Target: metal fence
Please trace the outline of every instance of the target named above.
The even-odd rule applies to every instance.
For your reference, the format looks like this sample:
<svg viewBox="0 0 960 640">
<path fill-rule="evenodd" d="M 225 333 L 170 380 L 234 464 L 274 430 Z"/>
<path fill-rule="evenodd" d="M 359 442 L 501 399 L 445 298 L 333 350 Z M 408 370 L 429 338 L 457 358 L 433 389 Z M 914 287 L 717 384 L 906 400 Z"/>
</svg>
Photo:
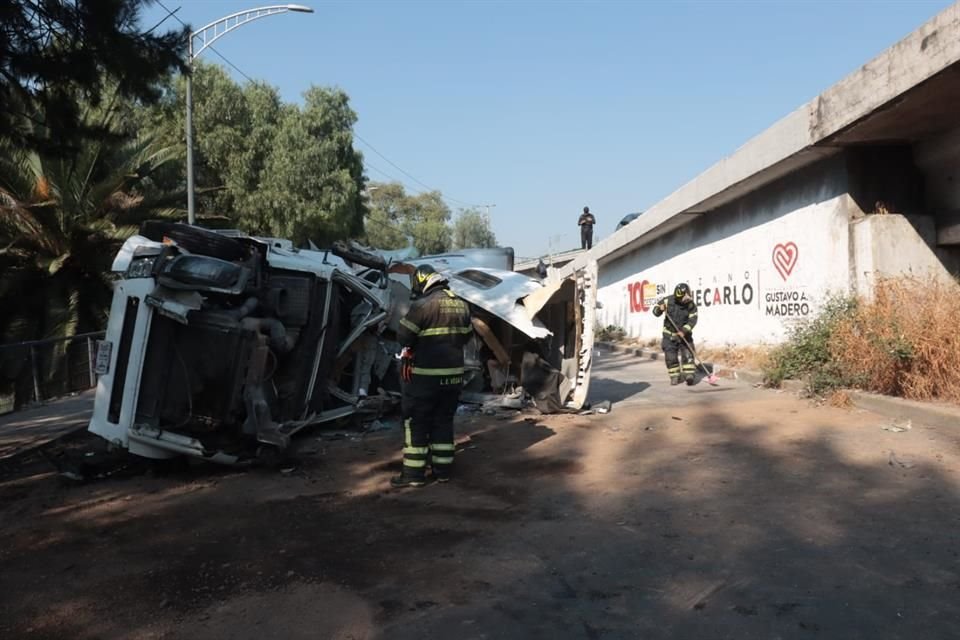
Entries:
<svg viewBox="0 0 960 640">
<path fill-rule="evenodd" d="M 89 389 L 96 386 L 95 360 L 98 340 L 104 338 L 104 332 L 75 335 L 69 338 L 44 340 L 0 345 L 0 414 L 7 413 L 49 400 Z"/>
</svg>

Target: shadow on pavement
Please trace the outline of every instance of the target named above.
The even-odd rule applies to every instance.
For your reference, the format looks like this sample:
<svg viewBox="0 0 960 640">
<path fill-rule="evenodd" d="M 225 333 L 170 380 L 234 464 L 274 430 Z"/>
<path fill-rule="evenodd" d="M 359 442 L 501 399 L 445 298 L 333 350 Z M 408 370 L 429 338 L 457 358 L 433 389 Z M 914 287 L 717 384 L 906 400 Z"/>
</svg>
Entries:
<svg viewBox="0 0 960 640">
<path fill-rule="evenodd" d="M 0 508 L 4 539 L 0 631 L 4 637 L 91 637 L 264 638 L 275 625 L 284 625 L 284 638 L 345 637 L 345 627 L 329 630 L 331 616 L 349 609 L 352 637 L 398 639 L 432 637 L 520 639 L 589 638 L 813 638 L 861 639 L 954 637 L 960 624 L 957 483 L 930 460 L 897 465 L 852 457 L 831 440 L 827 423 L 791 440 L 733 408 L 712 411 L 695 420 L 650 412 L 641 425 L 627 422 L 624 412 L 589 419 L 576 416 L 503 420 L 472 419 L 462 426 L 455 482 L 419 490 L 385 491 L 388 462 L 400 458 L 395 433 L 340 443 L 337 457 L 324 449 L 288 475 L 259 472 L 117 482 L 45 494 L 42 503 L 7 501 Z M 318 584 L 336 590 L 337 598 L 314 600 L 290 619 L 276 620 L 273 607 Z M 230 600 L 256 596 L 252 604 L 230 608 Z M 99 499 L 97 509 L 79 508 Z"/>
</svg>

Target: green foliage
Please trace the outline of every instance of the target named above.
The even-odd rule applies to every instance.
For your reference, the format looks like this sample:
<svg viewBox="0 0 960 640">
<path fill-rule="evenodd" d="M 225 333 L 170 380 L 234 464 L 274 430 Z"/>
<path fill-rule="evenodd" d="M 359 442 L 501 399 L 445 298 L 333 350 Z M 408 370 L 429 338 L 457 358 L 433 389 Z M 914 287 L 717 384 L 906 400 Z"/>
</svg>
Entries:
<svg viewBox="0 0 960 640">
<path fill-rule="evenodd" d="M 111 263 L 123 240 L 136 232 L 141 220 L 175 215 L 174 203 L 182 201 L 184 193 L 167 193 L 157 188 L 155 174 L 173 154 L 146 141 L 121 141 L 113 134 L 98 141 L 82 140 L 73 156 L 47 155 L 0 146 L 0 253 L 0 342 L 11 343 L 48 338 L 61 338 L 105 328 L 112 292 Z M 12 381 L 23 381 L 22 368 L 30 364 L 14 350 L 0 351 L 0 383 L 6 392 L 14 383 L 16 407 L 22 405 L 32 390 Z M 59 344 L 39 362 L 41 376 L 56 371 L 65 356 L 66 343 Z"/>
<path fill-rule="evenodd" d="M 170 207 L 185 194 L 160 192 L 151 182 L 152 173 L 166 162 L 171 154 L 142 141 L 119 143 L 109 138 L 100 142 L 85 141 L 74 158 L 45 157 L 33 152 L 9 152 L 0 154 L 0 244 L 4 247 L 0 254 L 0 339 L 9 342 L 69 336 L 81 332 L 103 329 L 111 296 L 110 265 L 123 240 L 133 234 L 144 219 L 169 216 L 176 211 Z"/>
<path fill-rule="evenodd" d="M 187 28 L 174 32 L 153 31 L 141 32 L 138 23 L 143 0 L 70 1 L 66 0 L 4 0 L 0 5 L 0 136 L 17 149 L 30 149 L 46 152 L 74 149 L 83 139 L 98 138 L 116 133 L 99 120 L 86 117 L 86 109 L 97 109 L 117 98 L 133 101 L 153 101 L 159 97 L 157 81 L 176 68 L 184 69 L 184 46 Z"/>
<path fill-rule="evenodd" d="M 452 233 L 453 249 L 476 248 L 492 248 L 497 246 L 496 238 L 491 228 L 488 216 L 479 210 L 471 208 L 472 209 L 461 209 L 453 224 Z"/>
<path fill-rule="evenodd" d="M 605 327 L 598 328 L 595 335 L 596 340 L 606 342 L 617 342 L 623 340 L 626 336 L 626 332 L 622 327 L 615 325 L 608 325 Z"/>
<path fill-rule="evenodd" d="M 450 210 L 439 192 L 426 192 L 414 196 L 406 194 L 402 184 L 395 183 L 372 183 L 368 189 L 370 214 L 365 223 L 365 241 L 369 246 L 385 249 L 398 249 L 407 247 L 411 242 L 422 256 L 446 252 L 451 248 Z"/>
<path fill-rule="evenodd" d="M 785 379 L 805 379 L 808 391 L 815 396 L 830 390 L 850 385 L 854 382 L 831 353 L 831 341 L 842 320 L 854 313 L 857 308 L 857 299 L 848 296 L 836 295 L 827 299 L 822 310 L 816 317 L 793 328 L 788 337 L 787 341 L 773 350 L 764 371 L 764 381 L 768 386 L 779 387 Z"/>
<path fill-rule="evenodd" d="M 218 66 L 198 63 L 193 76 L 194 114 L 194 163 L 197 188 L 207 193 L 197 198 L 198 216 L 228 216 L 237 227 L 251 234 L 292 238 L 301 247 L 311 241 L 322 247 L 335 240 L 361 235 L 366 208 L 362 196 L 364 185 L 362 155 L 353 148 L 352 128 L 357 118 L 344 91 L 314 87 L 305 92 L 303 107 L 283 103 L 276 89 L 260 82 L 239 86 Z M 141 119 L 164 141 L 176 141 L 183 148 L 185 84 L 181 81 L 171 86 L 164 101 Z M 183 179 L 186 169 L 182 155 L 175 176 Z"/>
</svg>

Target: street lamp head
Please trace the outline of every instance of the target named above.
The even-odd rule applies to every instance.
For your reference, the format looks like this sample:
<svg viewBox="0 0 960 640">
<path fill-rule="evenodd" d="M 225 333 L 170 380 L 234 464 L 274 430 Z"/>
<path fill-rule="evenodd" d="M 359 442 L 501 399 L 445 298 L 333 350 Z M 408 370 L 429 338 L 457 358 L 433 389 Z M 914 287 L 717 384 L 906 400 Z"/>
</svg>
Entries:
<svg viewBox="0 0 960 640">
<path fill-rule="evenodd" d="M 289 11 L 307 13 L 312 13 L 315 11 L 311 8 L 303 5 L 292 4 L 288 4 L 285 8 L 289 10 Z"/>
</svg>

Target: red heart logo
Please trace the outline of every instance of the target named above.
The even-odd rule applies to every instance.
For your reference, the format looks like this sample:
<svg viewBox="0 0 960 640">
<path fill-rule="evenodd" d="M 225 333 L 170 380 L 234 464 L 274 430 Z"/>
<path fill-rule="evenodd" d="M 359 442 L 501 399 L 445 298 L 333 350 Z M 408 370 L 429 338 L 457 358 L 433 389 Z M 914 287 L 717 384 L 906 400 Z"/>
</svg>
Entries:
<svg viewBox="0 0 960 640">
<path fill-rule="evenodd" d="M 775 267 L 785 282 L 797 263 L 799 250 L 795 243 L 789 242 L 784 244 L 778 244 L 773 248 L 772 260 Z"/>
</svg>

